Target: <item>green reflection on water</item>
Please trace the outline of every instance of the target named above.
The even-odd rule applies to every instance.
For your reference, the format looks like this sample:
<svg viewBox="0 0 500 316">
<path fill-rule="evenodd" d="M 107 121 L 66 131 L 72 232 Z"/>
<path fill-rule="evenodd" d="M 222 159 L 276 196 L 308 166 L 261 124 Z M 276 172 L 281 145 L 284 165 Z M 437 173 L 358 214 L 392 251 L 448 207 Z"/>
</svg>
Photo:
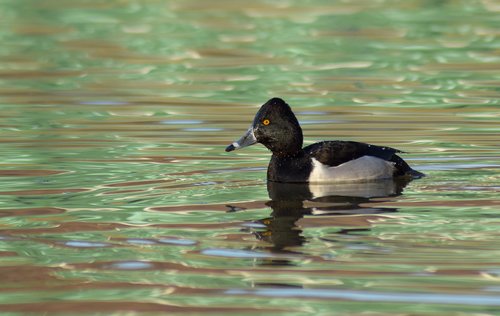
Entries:
<svg viewBox="0 0 500 316">
<path fill-rule="evenodd" d="M 499 296 L 498 205 L 499 176 L 498 7 L 493 1 L 302 1 L 256 2 L 244 4 L 227 1 L 77 1 L 1 1 L 0 93 L 2 165 L 0 171 L 0 274 L 5 290 L 0 295 L 0 312 L 46 312 L 119 313 L 125 310 L 146 312 L 138 303 L 154 302 L 153 312 L 172 305 L 235 314 L 218 308 L 241 307 L 237 312 L 265 313 L 274 308 L 288 313 L 324 313 L 351 314 L 364 312 L 437 314 L 463 312 L 495 313 L 494 305 L 380 302 L 229 295 L 225 290 L 288 287 L 388 293 L 395 292 Z M 279 214 L 268 195 L 264 176 L 270 153 L 260 146 L 229 154 L 222 150 L 248 127 L 258 106 L 272 96 L 282 96 L 292 105 L 303 125 L 307 143 L 322 139 L 356 140 L 391 146 L 410 152 L 403 157 L 429 177 L 408 184 L 402 195 L 328 202 L 311 199 L 288 207 L 301 214 Z M 160 244 L 162 238 L 192 241 L 184 245 Z M 119 263 L 144 263 L 145 269 L 126 270 Z M 95 302 L 119 302 L 121 307 L 105 307 Z M 85 306 L 62 303 L 86 302 Z M 331 212 L 321 216 L 310 211 Z"/>
</svg>

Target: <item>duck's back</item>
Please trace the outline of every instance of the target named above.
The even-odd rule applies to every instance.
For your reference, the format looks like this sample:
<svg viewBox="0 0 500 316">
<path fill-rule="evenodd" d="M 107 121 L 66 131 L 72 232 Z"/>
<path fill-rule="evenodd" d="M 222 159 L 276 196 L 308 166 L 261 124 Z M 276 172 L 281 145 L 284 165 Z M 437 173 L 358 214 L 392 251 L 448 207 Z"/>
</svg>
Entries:
<svg viewBox="0 0 500 316">
<path fill-rule="evenodd" d="M 383 147 L 364 143 L 349 141 L 322 141 L 308 146 L 303 149 L 306 154 L 314 158 L 323 164 L 331 167 L 335 167 L 347 162 L 366 156 L 370 156 L 389 161 L 394 155 L 402 151 L 389 147 Z"/>
</svg>

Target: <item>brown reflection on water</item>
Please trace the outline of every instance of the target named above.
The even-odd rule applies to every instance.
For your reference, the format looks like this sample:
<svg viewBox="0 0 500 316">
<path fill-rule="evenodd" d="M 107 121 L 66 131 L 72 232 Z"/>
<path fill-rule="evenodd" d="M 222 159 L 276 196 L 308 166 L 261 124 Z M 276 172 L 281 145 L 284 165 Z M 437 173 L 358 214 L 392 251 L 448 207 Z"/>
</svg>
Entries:
<svg viewBox="0 0 500 316">
<path fill-rule="evenodd" d="M 82 72 L 70 71 L 66 70 L 46 71 L 42 71 L 38 70 L 34 71 L 24 70 L 20 70 L 10 71 L 0 70 L 0 79 L 14 79 L 18 80 L 20 79 L 31 80 L 35 79 L 52 78 L 69 77 L 80 76 L 84 74 Z"/>
<path fill-rule="evenodd" d="M 46 302 L 34 303 L 12 304 L 2 304 L 1 310 L 6 312 L 27 313 L 44 313 L 71 314 L 78 310 L 78 314 L 83 313 L 115 313 L 124 312 L 128 313 L 132 312 L 141 313 L 204 313 L 212 313 L 216 314 L 227 313 L 248 313 L 252 311 L 257 312 L 282 312 L 287 310 L 285 309 L 257 308 L 247 307 L 237 308 L 239 307 L 205 307 L 170 305 L 167 303 L 154 303 L 126 301 L 97 301 L 94 300 L 90 301 L 76 302 L 66 301 Z"/>
<path fill-rule="evenodd" d="M 195 210 L 204 211 L 232 211 L 237 210 L 239 211 L 249 209 L 256 209 L 260 208 L 265 207 L 265 201 L 255 201 L 251 202 L 246 202 L 226 204 L 195 205 L 171 206 L 162 206 L 150 207 L 146 209 L 152 211 L 167 212 L 187 212 Z"/>
<path fill-rule="evenodd" d="M 61 174 L 65 173 L 68 171 L 56 170 L 45 170 L 39 169 L 31 170 L 25 169 L 21 169 L 19 170 L 0 170 L 0 177 L 5 176 L 3 177 L 17 176 L 15 177 L 29 176 L 27 177 L 34 176 L 47 176 Z"/>
<path fill-rule="evenodd" d="M 340 37 L 357 38 L 380 39 L 384 39 L 384 41 L 389 41 L 404 37 L 407 33 L 407 30 L 402 29 L 390 28 L 368 28 L 366 29 L 361 29 L 339 30 L 313 30 L 310 34 L 316 37 L 334 37 L 332 38 Z"/>
<path fill-rule="evenodd" d="M 161 179 L 157 180 L 153 180 L 135 181 L 131 181 L 118 183 L 108 184 L 104 186 L 106 187 L 120 187 L 139 186 L 144 185 L 155 184 L 166 183 L 174 181 L 175 180 L 164 180 Z"/>
<path fill-rule="evenodd" d="M 115 231 L 130 228 L 136 228 L 140 227 L 145 228 L 168 228 L 191 229 L 203 229 L 207 230 L 216 229 L 232 228 L 240 222 L 222 223 L 174 223 L 137 225 L 117 223 L 97 222 L 61 222 L 50 225 L 54 227 L 32 228 L 22 229 L 24 228 L 0 229 L 0 234 L 7 235 L 17 235 L 28 234 L 32 235 L 45 234 L 59 234 L 75 232 L 108 231 Z"/>
<path fill-rule="evenodd" d="M 446 201 L 416 201 L 408 202 L 402 201 L 384 202 L 380 204 L 388 207 L 430 207 L 428 208 L 437 207 L 496 207 L 500 206 L 500 200 L 470 200 L 462 199 L 464 200 Z M 373 203 L 367 203 L 362 206 L 368 207 L 373 206 Z M 497 191 L 498 189 L 491 188 L 492 191 Z"/>
<path fill-rule="evenodd" d="M 271 275 L 277 272 L 276 268 L 269 267 L 269 258 L 262 261 L 263 265 L 257 269 L 251 267 L 235 268 L 231 268 L 229 264 L 225 267 L 213 268 L 208 268 L 192 266 L 183 263 L 167 262 L 155 262 L 151 261 L 143 262 L 138 262 L 147 264 L 147 266 L 138 270 L 161 271 L 168 273 L 176 272 L 179 273 L 189 273 L 195 275 L 213 275 L 217 276 L 232 275 Z M 405 275 L 405 273 L 390 271 L 368 271 L 354 266 L 352 269 L 320 269 L 308 270 L 306 275 L 323 275 L 362 276 L 375 276 L 379 274 L 382 276 L 390 276 Z M 120 270 L 119 265 L 129 263 L 126 261 L 116 261 L 79 264 L 69 264 L 64 268 L 80 270 Z M 319 263 L 327 263 L 328 261 L 323 259 L 319 256 L 310 256 L 306 259 L 316 261 Z M 279 271 L 284 274 L 293 274 L 296 270 L 291 268 L 281 267 Z M 187 254 L 191 257 L 206 257 L 197 251 Z M 300 255 L 295 258 L 300 260 Z M 275 257 L 279 258 L 278 253 Z M 225 259 L 228 260 L 236 260 L 234 259 Z"/>
<path fill-rule="evenodd" d="M 48 215 L 61 214 L 66 212 L 66 210 L 61 208 L 51 207 L 47 207 L 43 208 L 34 208 L 12 209 L 0 209 L 0 217 L 17 216 L 22 216 L 43 215 Z"/>
<path fill-rule="evenodd" d="M 29 190 L 7 191 L 0 191 L 0 195 L 14 195 L 19 196 L 46 195 L 53 195 L 71 193 L 77 193 L 90 191 L 90 189 L 37 189 L 39 190 L 35 189 L 33 190 Z"/>
<path fill-rule="evenodd" d="M 240 308 L 236 307 L 201 307 L 185 305 L 171 305 L 167 303 L 155 303 L 124 301 L 91 301 L 78 302 L 62 301 L 35 303 L 13 304 L 2 304 L 1 310 L 6 312 L 39 313 L 73 314 L 76 310 L 79 313 L 118 313 L 122 312 L 127 313 L 133 312 L 140 313 L 176 313 L 185 314 L 200 313 L 217 314 L 226 313 L 228 314 L 258 312 L 266 312 L 271 313 L 282 312 L 286 312 L 287 308 L 265 308 L 245 306 Z M 185 291 L 184 295 L 210 295 L 209 293 L 197 291 Z M 171 288 L 165 288 L 166 297 Z M 119 288 L 119 283 L 116 288 Z M 105 287 L 103 289 L 110 289 Z"/>
</svg>

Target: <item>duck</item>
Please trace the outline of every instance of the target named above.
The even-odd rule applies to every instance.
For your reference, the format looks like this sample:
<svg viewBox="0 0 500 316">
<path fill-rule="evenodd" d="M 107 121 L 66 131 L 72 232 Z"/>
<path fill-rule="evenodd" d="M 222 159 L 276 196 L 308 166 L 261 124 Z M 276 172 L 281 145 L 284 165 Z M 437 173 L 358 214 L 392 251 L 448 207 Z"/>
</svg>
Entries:
<svg viewBox="0 0 500 316">
<path fill-rule="evenodd" d="M 225 151 L 229 152 L 241 149 L 259 143 L 263 145 L 271 151 L 272 155 L 267 170 L 267 180 L 272 182 L 295 183 L 322 183 L 370 181 L 403 177 L 414 179 L 423 177 L 424 174 L 411 168 L 399 155 L 402 151 L 390 147 L 374 145 L 360 142 L 339 140 L 322 141 L 303 147 L 303 132 L 298 120 L 291 108 L 283 99 L 275 97 L 263 104 L 257 112 L 251 125 L 241 138 L 227 146 Z"/>
</svg>

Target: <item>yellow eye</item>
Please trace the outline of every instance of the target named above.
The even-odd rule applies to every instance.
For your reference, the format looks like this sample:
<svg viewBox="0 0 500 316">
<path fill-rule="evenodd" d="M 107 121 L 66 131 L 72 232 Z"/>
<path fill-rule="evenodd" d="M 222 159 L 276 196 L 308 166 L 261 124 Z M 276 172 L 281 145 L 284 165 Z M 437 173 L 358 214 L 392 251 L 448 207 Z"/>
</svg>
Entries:
<svg viewBox="0 0 500 316">
<path fill-rule="evenodd" d="M 262 124 L 266 126 L 270 124 L 270 120 L 269 119 L 265 119 L 261 122 L 264 123 Z"/>
</svg>

